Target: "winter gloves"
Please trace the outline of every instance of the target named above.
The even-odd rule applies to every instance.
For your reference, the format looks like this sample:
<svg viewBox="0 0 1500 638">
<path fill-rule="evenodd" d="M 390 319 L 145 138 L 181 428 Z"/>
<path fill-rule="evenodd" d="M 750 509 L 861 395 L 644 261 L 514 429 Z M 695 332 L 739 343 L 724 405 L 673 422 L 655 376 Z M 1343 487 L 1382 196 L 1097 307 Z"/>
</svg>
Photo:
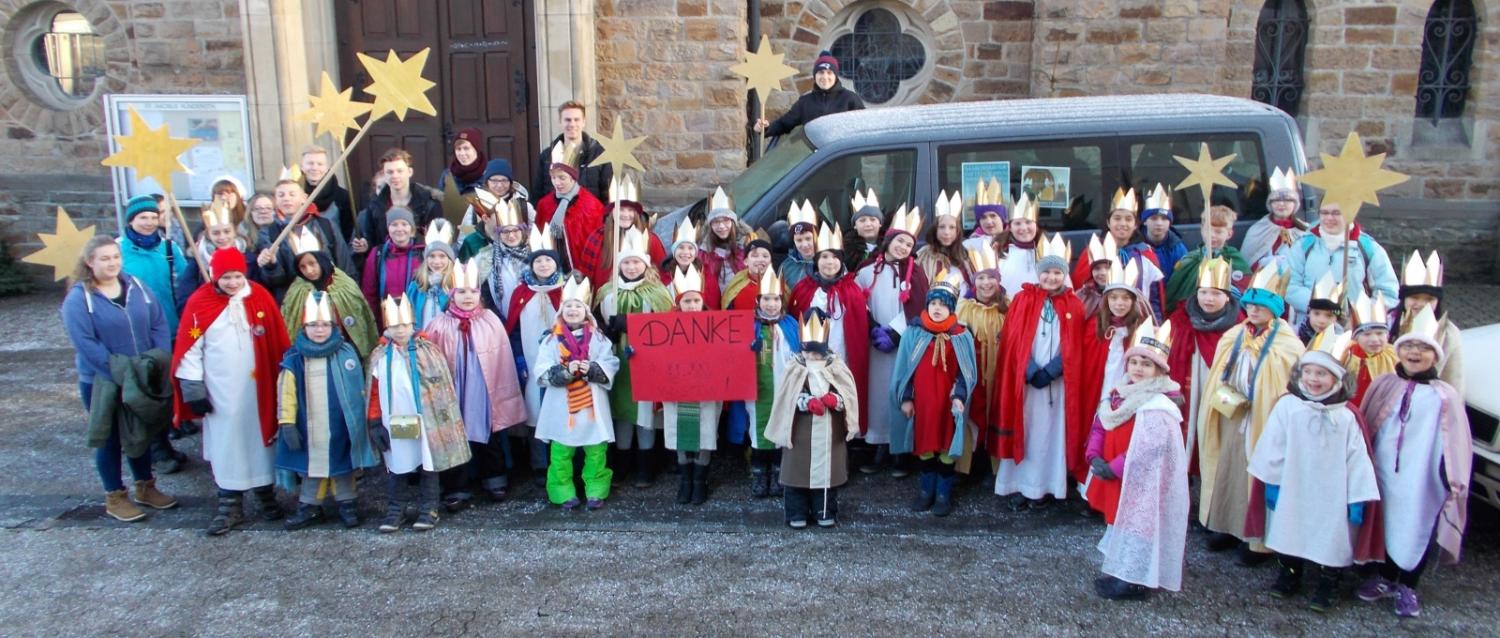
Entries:
<svg viewBox="0 0 1500 638">
<path fill-rule="evenodd" d="M 870 337 L 872 345 L 878 350 L 883 353 L 890 353 L 895 351 L 899 344 L 900 335 L 892 329 L 886 326 L 873 326 L 870 331 Z"/>
<path fill-rule="evenodd" d="M 1274 511 L 1279 497 L 1279 493 L 1280 485 L 1267 484 L 1265 485 L 1264 496 L 1266 505 L 1268 509 Z"/>
<path fill-rule="evenodd" d="M 820 416 L 831 411 L 842 411 L 844 407 L 842 398 L 831 392 L 816 397 L 806 393 L 800 394 L 797 400 L 797 406 L 799 410 L 811 413 L 816 416 Z"/>
<path fill-rule="evenodd" d="M 368 425 L 368 436 L 373 446 L 382 452 L 389 452 L 391 448 L 391 441 L 389 432 L 385 426 L 377 420 Z"/>
<path fill-rule="evenodd" d="M 1348 507 L 1348 520 L 1350 524 L 1356 526 L 1361 525 L 1364 519 L 1364 512 L 1365 504 L 1362 502 L 1350 504 Z"/>
<path fill-rule="evenodd" d="M 1026 380 L 1028 384 L 1037 389 L 1044 389 L 1054 381 L 1062 378 L 1062 356 L 1056 356 L 1045 365 L 1039 366 L 1034 360 L 1028 363 Z"/>
<path fill-rule="evenodd" d="M 1114 472 L 1108 463 L 1099 457 L 1094 457 L 1090 462 L 1091 472 L 1102 479 L 1111 480 L 1115 480 L 1119 478 Z"/>
<path fill-rule="evenodd" d="M 193 413 L 200 415 L 206 415 L 213 412 L 213 407 L 208 398 L 205 384 L 201 381 L 196 381 L 184 379 L 179 379 L 180 385 L 184 402 Z"/>
</svg>

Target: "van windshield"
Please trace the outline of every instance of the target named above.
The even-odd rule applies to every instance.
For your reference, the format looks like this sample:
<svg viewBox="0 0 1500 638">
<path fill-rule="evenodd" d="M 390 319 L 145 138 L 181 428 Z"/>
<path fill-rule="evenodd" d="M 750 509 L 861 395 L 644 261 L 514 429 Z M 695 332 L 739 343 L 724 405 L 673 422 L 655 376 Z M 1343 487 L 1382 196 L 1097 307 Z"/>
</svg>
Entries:
<svg viewBox="0 0 1500 638">
<path fill-rule="evenodd" d="M 815 149 L 807 139 L 803 128 L 800 127 L 789 135 L 781 137 L 776 145 L 750 166 L 731 183 L 728 192 L 735 206 L 742 214 L 747 211 L 772 187 L 777 183 L 792 169 L 813 153 Z"/>
</svg>

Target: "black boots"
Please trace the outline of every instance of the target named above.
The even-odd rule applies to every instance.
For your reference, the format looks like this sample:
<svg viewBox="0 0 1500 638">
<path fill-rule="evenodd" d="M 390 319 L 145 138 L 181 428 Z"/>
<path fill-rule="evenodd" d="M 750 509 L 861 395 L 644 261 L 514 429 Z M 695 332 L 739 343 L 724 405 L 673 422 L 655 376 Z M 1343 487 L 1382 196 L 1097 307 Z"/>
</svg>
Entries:
<svg viewBox="0 0 1500 638">
<path fill-rule="evenodd" d="M 294 514 L 284 522 L 284 529 L 291 531 L 301 530 L 319 523 L 323 522 L 323 512 L 320 504 L 311 504 L 299 502 Z"/>
<path fill-rule="evenodd" d="M 706 502 L 708 495 L 708 486 L 709 466 L 693 464 L 692 469 L 691 502 L 694 505 L 701 505 Z"/>
<path fill-rule="evenodd" d="M 908 509 L 913 512 L 925 512 L 933 508 L 935 500 L 939 477 L 937 473 L 925 470 L 920 473 L 919 480 L 919 492 Z"/>
<path fill-rule="evenodd" d="M 687 504 L 691 502 L 693 494 L 693 488 L 695 472 L 695 465 L 691 463 L 677 463 L 678 485 L 676 500 L 677 504 Z"/>
<path fill-rule="evenodd" d="M 272 486 L 265 486 L 254 490 L 260 510 L 259 512 L 263 520 L 270 522 L 284 518 L 285 512 L 277 500 Z"/>
<path fill-rule="evenodd" d="M 337 505 L 337 513 L 341 523 L 346 528 L 352 529 L 360 526 L 361 522 L 358 512 L 357 500 L 338 501 Z"/>
<path fill-rule="evenodd" d="M 1325 613 L 1333 608 L 1337 599 L 1341 582 L 1342 570 L 1328 567 L 1322 567 L 1320 573 L 1317 586 L 1311 598 L 1308 608 L 1314 612 Z"/>
<path fill-rule="evenodd" d="M 637 449 L 635 452 L 635 460 L 634 487 L 641 489 L 649 488 L 654 483 L 654 473 L 652 469 L 651 453 L 652 449 Z"/>
<path fill-rule="evenodd" d="M 224 490 L 219 490 L 216 514 L 205 531 L 208 536 L 220 536 L 226 534 L 236 527 L 244 523 L 243 506 L 243 493 Z"/>
<path fill-rule="evenodd" d="M 1094 580 L 1096 595 L 1109 600 L 1134 600 L 1142 598 L 1147 594 L 1147 588 L 1137 584 L 1130 583 L 1114 577 L 1106 575 Z"/>
<path fill-rule="evenodd" d="M 1302 587 L 1302 568 L 1300 564 L 1290 564 L 1285 558 L 1279 561 L 1279 573 L 1277 578 L 1270 588 L 1269 593 L 1274 597 L 1282 599 L 1289 598 L 1299 593 Z"/>
<path fill-rule="evenodd" d="M 751 470 L 752 474 L 751 479 L 751 495 L 755 498 L 764 498 L 771 495 L 771 476 L 769 467 L 761 466 L 754 466 Z"/>
<path fill-rule="evenodd" d="M 949 475 L 938 475 L 936 481 L 936 496 L 931 510 L 933 515 L 939 517 L 945 517 L 953 511 L 952 491 L 957 480 L 957 474 Z"/>
</svg>

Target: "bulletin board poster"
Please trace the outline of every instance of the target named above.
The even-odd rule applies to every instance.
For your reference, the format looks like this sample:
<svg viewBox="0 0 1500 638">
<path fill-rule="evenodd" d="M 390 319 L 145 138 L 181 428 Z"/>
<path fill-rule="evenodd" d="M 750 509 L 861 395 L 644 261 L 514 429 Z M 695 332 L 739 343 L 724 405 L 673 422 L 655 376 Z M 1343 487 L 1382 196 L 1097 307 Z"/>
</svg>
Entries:
<svg viewBox="0 0 1500 638">
<path fill-rule="evenodd" d="M 164 193 L 168 187 L 181 206 L 202 207 L 212 199 L 212 184 L 228 174 L 248 186 L 254 184 L 247 99 L 242 95 L 169 95 L 109 94 L 104 96 L 110 154 L 119 151 L 115 135 L 131 135 L 129 109 L 134 108 L 149 126 L 157 129 L 165 122 L 172 137 L 197 139 L 199 143 L 177 158 L 189 171 L 174 174 L 172 185 L 160 185 L 152 178 L 138 179 L 133 169 L 111 168 L 117 205 L 122 211 L 125 202 L 136 195 Z"/>
<path fill-rule="evenodd" d="M 1070 200 L 1070 167 L 1034 166 L 1022 166 L 1021 186 L 1023 191 L 1030 193 L 1032 197 L 1038 201 L 1041 208 L 1055 208 L 1066 209 Z"/>
<path fill-rule="evenodd" d="M 979 183 L 982 181 L 988 183 L 992 177 L 998 180 L 1004 190 L 1008 191 L 1010 187 L 1010 173 L 1011 161 L 984 161 L 980 162 L 961 162 L 961 188 L 964 204 L 964 228 L 971 229 L 975 226 L 973 208 Z"/>
</svg>

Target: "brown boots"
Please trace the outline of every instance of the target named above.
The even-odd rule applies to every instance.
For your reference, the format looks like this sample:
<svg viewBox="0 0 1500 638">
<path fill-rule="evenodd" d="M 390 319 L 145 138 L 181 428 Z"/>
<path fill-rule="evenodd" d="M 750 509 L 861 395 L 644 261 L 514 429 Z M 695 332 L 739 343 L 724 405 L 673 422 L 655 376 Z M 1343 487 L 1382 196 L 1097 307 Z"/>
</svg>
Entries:
<svg viewBox="0 0 1500 638">
<path fill-rule="evenodd" d="M 133 500 L 124 489 L 108 492 L 106 496 L 105 506 L 106 514 L 119 521 L 132 522 L 144 519 L 147 515 L 137 504 L 161 510 L 177 507 L 178 501 L 156 489 L 154 480 L 135 481 Z"/>
<path fill-rule="evenodd" d="M 170 509 L 175 507 L 179 504 L 175 499 L 163 493 L 156 488 L 154 479 L 142 481 L 136 481 L 134 485 L 134 501 L 138 504 L 160 510 Z"/>
</svg>

